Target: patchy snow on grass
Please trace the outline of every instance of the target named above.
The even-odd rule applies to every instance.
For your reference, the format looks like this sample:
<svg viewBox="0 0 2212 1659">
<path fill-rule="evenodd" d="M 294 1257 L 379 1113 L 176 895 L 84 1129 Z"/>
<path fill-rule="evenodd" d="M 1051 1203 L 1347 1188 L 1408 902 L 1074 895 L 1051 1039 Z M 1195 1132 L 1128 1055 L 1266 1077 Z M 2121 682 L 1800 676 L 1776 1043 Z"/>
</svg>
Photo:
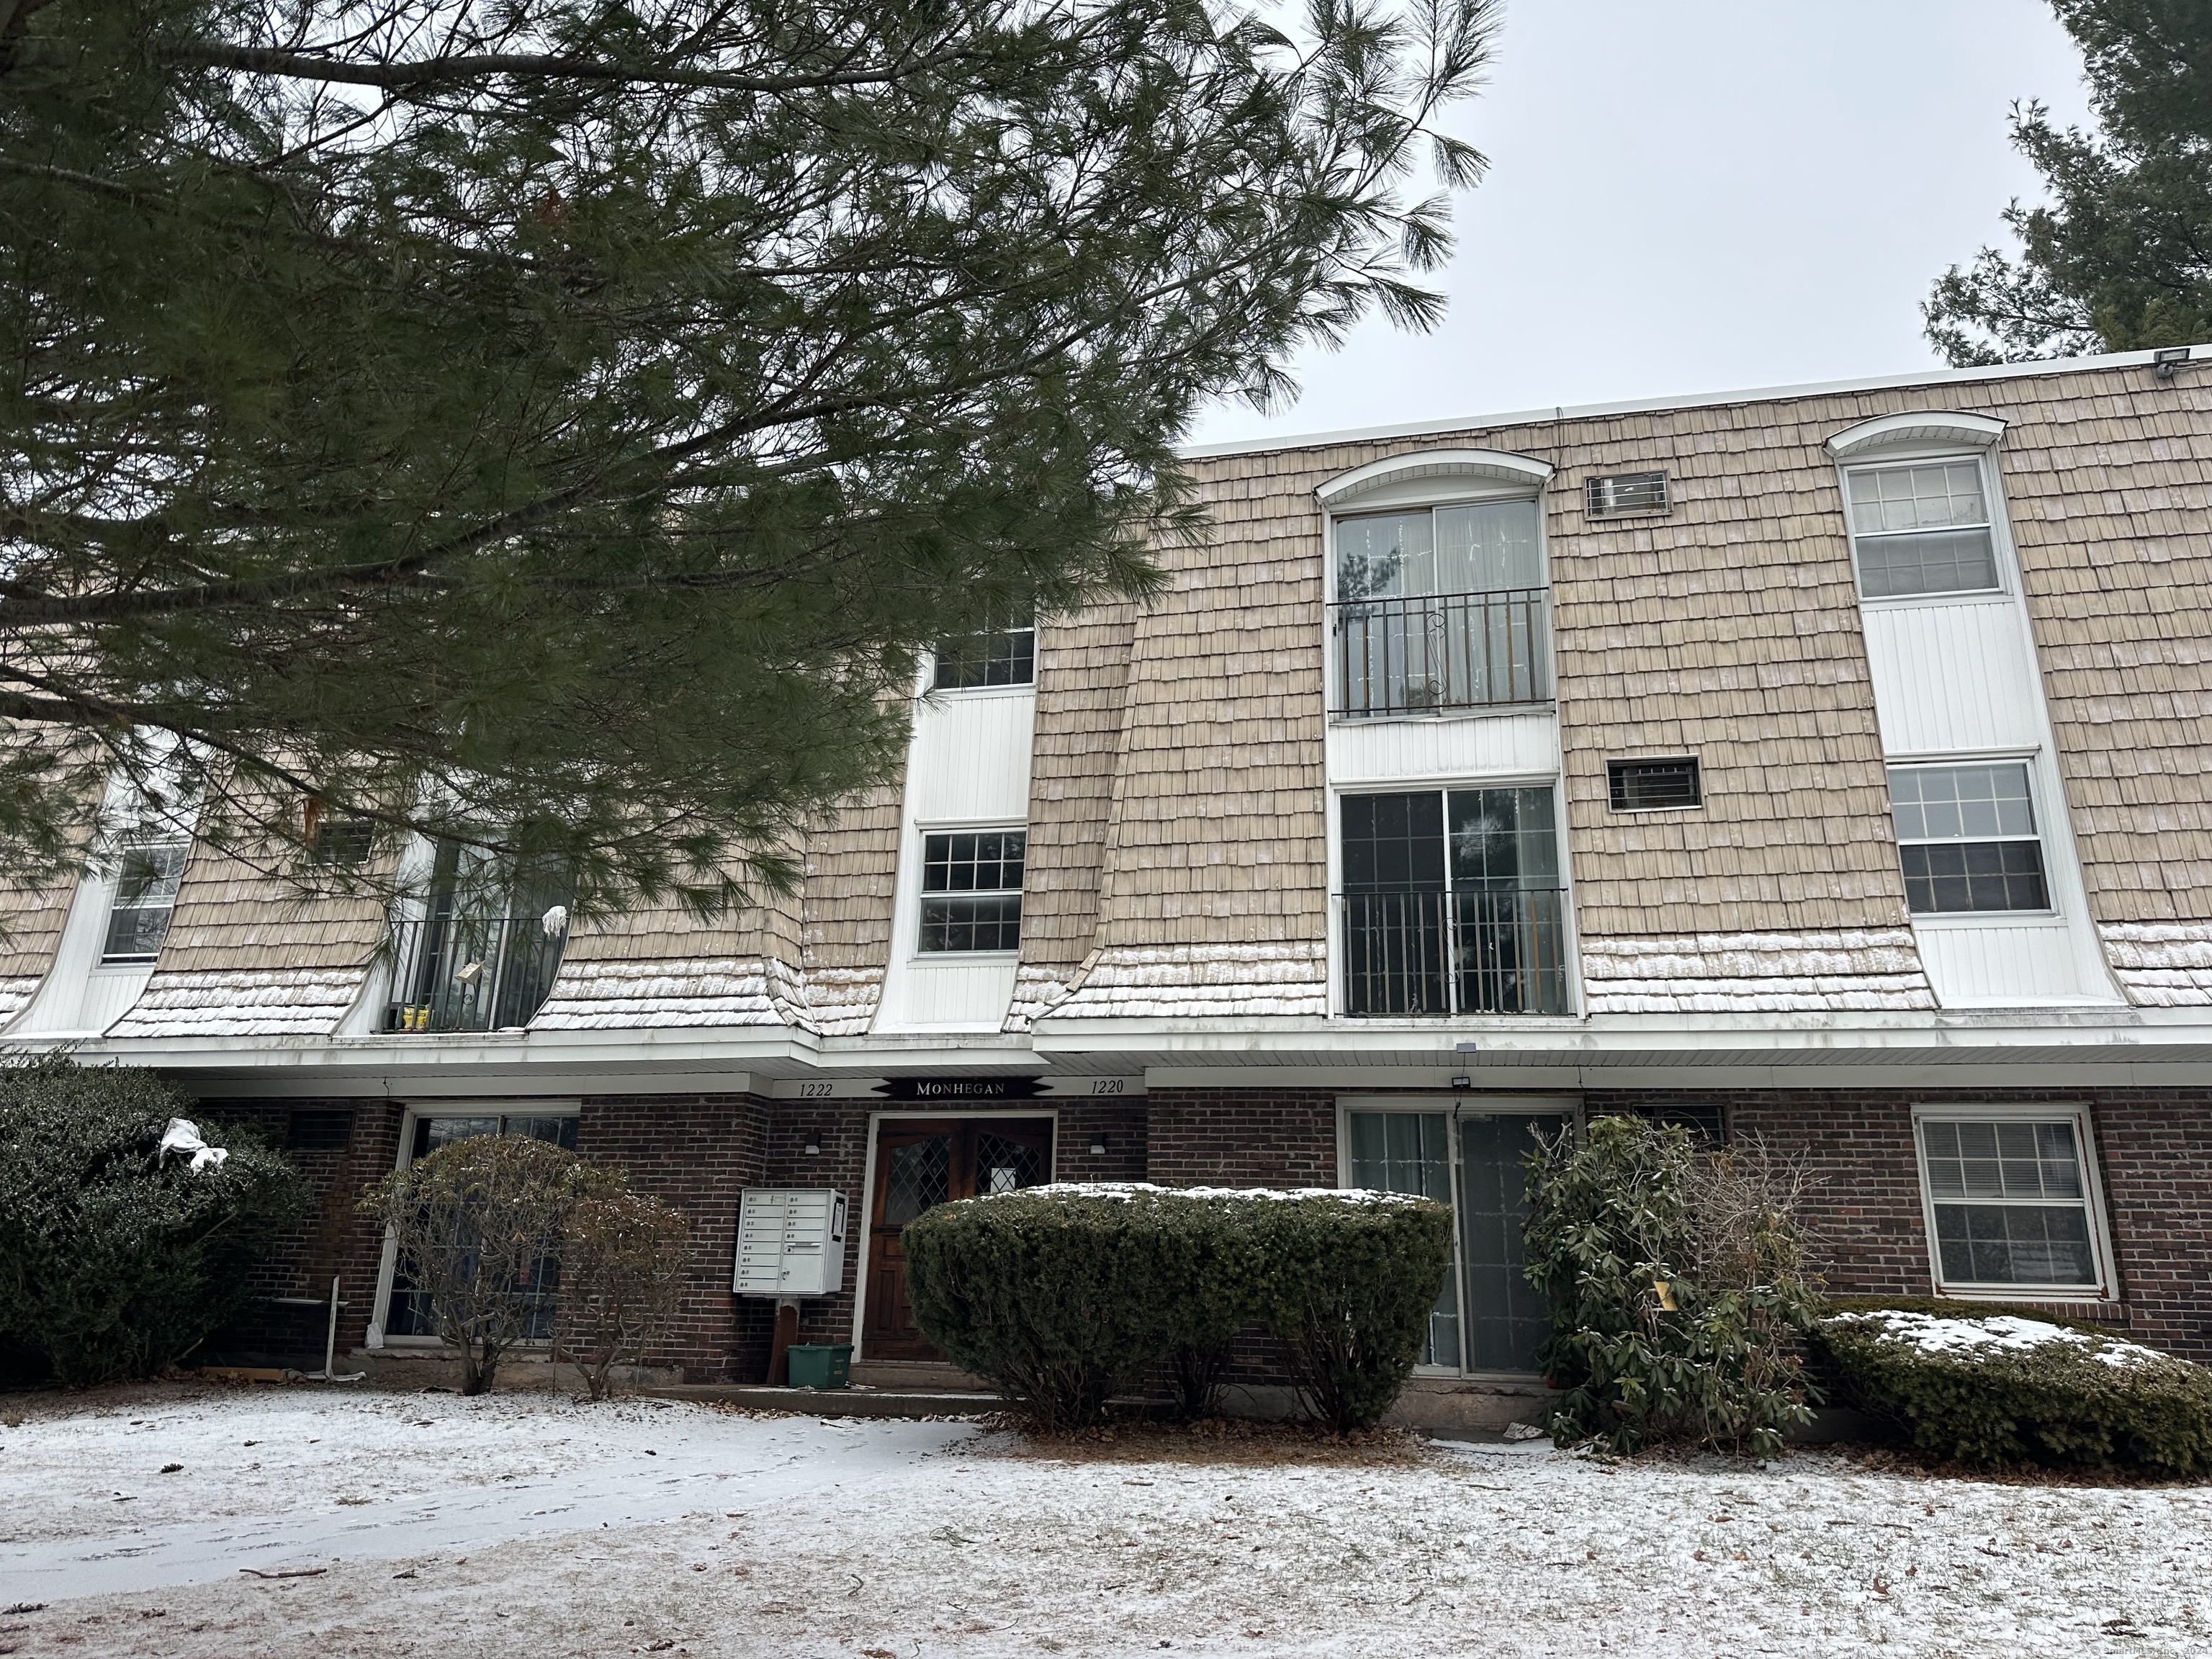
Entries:
<svg viewBox="0 0 2212 1659">
<path fill-rule="evenodd" d="M 2054 1344 L 2090 1348 L 2090 1357 L 2117 1369 L 2166 1362 L 2169 1358 L 2148 1347 L 2118 1339 L 2083 1333 L 2044 1321 L 2008 1315 L 1968 1317 L 1944 1316 L 1897 1310 L 1874 1310 L 1837 1316 L 1880 1326 L 1884 1339 L 1909 1345 L 1927 1354 L 1967 1358 L 1996 1352 L 2021 1352 Z"/>
<path fill-rule="evenodd" d="M 1767 1468 L 1722 1460 L 1609 1462 L 1524 1445 L 1445 1444 L 1370 1462 L 1208 1455 L 1041 1447 L 969 1424 L 744 1416 L 690 1404 L 584 1407 L 513 1395 L 470 1400 L 291 1388 L 0 1401 L 0 1603 L 47 1603 L 0 1617 L 0 1650 L 204 1659 L 293 1654 L 384 1659 L 668 1654 L 673 1659 L 931 1659 L 1176 1652 L 1205 1656 L 1630 1655 L 1650 1657 L 2058 1655 L 2103 1649 L 2161 1657 L 2212 1652 L 2212 1489 L 2002 1486 L 1872 1472 L 1825 1454 L 1800 1454 Z"/>
</svg>

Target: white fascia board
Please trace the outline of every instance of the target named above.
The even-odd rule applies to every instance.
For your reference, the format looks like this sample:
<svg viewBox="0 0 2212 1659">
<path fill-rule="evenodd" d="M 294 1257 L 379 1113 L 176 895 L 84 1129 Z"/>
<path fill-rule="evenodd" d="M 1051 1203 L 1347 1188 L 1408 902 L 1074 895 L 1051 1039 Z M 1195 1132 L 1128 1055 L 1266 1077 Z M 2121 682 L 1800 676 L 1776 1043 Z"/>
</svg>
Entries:
<svg viewBox="0 0 2212 1659">
<path fill-rule="evenodd" d="M 2165 1053 L 2201 1048 L 2212 1054 L 2212 1015 L 2200 1010 L 2097 1009 L 1820 1015 L 1746 1013 L 1695 1016 L 1602 1016 L 1571 1024 L 1353 1024 L 1296 1016 L 1264 1021 L 1110 1019 L 1040 1023 L 1033 1035 L 1039 1054 L 1140 1051 L 1169 1054 L 1434 1054 L 1476 1061 L 1479 1056 L 1509 1056 L 1534 1064 L 1606 1064 L 1618 1056 L 1755 1052 L 1817 1060 L 1834 1054 L 2056 1048 L 2156 1060 Z"/>
<path fill-rule="evenodd" d="M 2140 351 L 1955 369 L 1927 369 L 1911 373 L 1639 399 L 1475 414 L 1446 420 L 1401 423 L 1177 447 L 1176 455 L 1188 460 L 1294 450 L 1342 443 L 1427 436 L 1619 415 L 1649 413 L 1870 391 L 1955 385 L 2097 371 L 2154 364 L 2155 352 Z M 2190 347 L 2194 362 L 2204 362 L 2212 344 Z"/>
</svg>

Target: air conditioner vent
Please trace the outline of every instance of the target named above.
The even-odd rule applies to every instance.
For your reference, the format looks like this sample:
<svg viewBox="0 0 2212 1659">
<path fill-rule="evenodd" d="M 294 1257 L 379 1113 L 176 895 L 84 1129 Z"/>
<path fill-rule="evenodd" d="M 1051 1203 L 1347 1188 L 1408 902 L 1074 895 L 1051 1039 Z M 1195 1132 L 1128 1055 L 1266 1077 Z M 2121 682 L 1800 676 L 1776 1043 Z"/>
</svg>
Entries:
<svg viewBox="0 0 2212 1659">
<path fill-rule="evenodd" d="M 1595 520 L 1650 514 L 1662 514 L 1670 511 L 1668 475 L 1662 471 L 1589 477 L 1585 483 L 1587 515 Z"/>
</svg>

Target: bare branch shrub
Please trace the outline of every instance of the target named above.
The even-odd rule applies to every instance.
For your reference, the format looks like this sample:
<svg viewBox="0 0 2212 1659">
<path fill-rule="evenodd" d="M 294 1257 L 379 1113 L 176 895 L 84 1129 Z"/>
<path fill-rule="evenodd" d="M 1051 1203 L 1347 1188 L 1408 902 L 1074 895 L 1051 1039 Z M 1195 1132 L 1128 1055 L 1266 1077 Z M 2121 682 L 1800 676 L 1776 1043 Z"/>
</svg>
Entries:
<svg viewBox="0 0 2212 1659">
<path fill-rule="evenodd" d="M 583 1199 L 569 1212 L 564 1237 L 555 1351 L 576 1362 L 592 1400 L 607 1397 L 612 1368 L 619 1363 L 641 1364 L 647 1351 L 665 1334 L 679 1313 L 690 1256 L 688 1224 L 678 1210 L 626 1189 Z"/>
<path fill-rule="evenodd" d="M 399 1271 L 428 1299 L 436 1334 L 459 1351 L 464 1395 L 489 1391 L 502 1357 L 518 1343 L 547 1336 L 569 1218 L 580 1201 L 621 1191 L 623 1178 L 549 1143 L 521 1136 L 483 1134 L 446 1146 L 377 1182 L 364 1195 L 360 1207 L 384 1221 L 397 1235 Z"/>
</svg>

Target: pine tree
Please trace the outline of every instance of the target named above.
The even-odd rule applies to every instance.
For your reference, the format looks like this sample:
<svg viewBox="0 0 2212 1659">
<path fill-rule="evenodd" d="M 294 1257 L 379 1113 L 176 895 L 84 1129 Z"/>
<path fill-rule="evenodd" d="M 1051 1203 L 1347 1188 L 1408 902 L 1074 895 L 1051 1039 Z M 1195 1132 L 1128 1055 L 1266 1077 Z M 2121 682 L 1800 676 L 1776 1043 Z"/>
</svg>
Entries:
<svg viewBox="0 0 2212 1659">
<path fill-rule="evenodd" d="M 1424 327 L 1441 302 L 1418 283 L 1448 252 L 1441 188 L 1471 185 L 1482 159 L 1436 129 L 1437 111 L 1474 89 L 1493 26 L 1492 0 L 1315 0 L 1297 35 L 1195 0 L 0 0 L 0 872 L 33 880 L 61 872 L 107 777 L 183 767 L 209 833 L 311 882 L 373 881 L 375 868 L 313 855 L 322 826 L 345 817 L 559 866 L 586 910 L 668 894 L 710 908 L 781 873 L 792 827 L 894 763 L 918 653 L 944 636 L 1158 586 L 1148 549 L 1204 533 L 1171 448 L 1209 398 L 1278 398 L 1290 353 L 1339 338 L 1370 307 Z"/>
<path fill-rule="evenodd" d="M 1961 366 L 2201 342 L 2212 337 L 2212 10 L 2199 0 L 2053 0 L 2059 19 L 2082 49 L 2099 132 L 2054 127 L 2039 103 L 2015 108 L 2012 139 L 2041 173 L 2051 198 L 2048 206 L 2010 205 L 2002 217 L 2021 243 L 2018 260 L 1986 247 L 1966 270 L 1954 266 L 1938 281 L 1923 308 L 1929 337 L 1952 363 Z"/>
</svg>

